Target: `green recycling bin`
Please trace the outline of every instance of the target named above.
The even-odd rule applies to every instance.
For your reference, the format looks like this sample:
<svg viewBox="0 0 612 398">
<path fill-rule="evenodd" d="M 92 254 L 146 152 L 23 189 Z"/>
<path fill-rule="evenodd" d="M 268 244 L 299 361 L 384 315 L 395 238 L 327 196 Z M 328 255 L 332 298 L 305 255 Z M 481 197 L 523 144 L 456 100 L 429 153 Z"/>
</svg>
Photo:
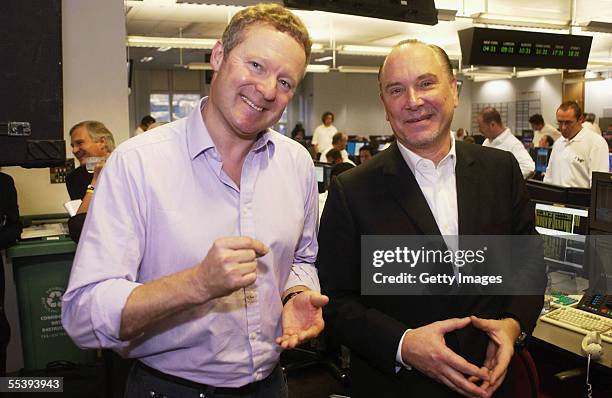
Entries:
<svg viewBox="0 0 612 398">
<path fill-rule="evenodd" d="M 45 369 L 49 363 L 56 361 L 66 361 L 78 364 L 89 364 L 95 362 L 97 355 L 97 350 L 81 350 L 72 341 L 63 328 L 61 322 L 61 299 L 67 286 L 76 246 L 73 241 L 65 237 L 61 237 L 55 240 L 22 241 L 8 250 L 7 254 L 12 260 L 19 312 L 24 363 L 24 370 Z"/>
</svg>

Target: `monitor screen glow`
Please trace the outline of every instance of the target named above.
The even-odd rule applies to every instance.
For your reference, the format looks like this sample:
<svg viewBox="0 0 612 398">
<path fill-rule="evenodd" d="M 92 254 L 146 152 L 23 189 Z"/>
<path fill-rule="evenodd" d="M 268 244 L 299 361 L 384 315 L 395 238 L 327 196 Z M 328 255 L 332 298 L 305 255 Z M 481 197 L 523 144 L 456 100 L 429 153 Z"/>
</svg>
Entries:
<svg viewBox="0 0 612 398">
<path fill-rule="evenodd" d="M 317 179 L 317 182 L 321 182 L 320 183 L 324 182 L 324 167 L 322 166 L 315 166 L 315 170 Z"/>
</svg>

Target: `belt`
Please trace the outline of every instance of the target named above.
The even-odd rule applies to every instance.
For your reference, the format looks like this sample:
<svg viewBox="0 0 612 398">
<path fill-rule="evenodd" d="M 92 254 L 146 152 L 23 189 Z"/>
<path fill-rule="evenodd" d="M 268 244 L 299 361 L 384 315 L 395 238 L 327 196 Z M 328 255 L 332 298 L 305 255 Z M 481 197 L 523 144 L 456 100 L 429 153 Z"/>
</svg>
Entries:
<svg viewBox="0 0 612 398">
<path fill-rule="evenodd" d="M 138 367 L 152 376 L 162 380 L 180 385 L 199 390 L 204 390 L 212 388 L 216 393 L 241 396 L 254 394 L 258 392 L 261 384 L 271 377 L 274 372 L 274 370 L 270 375 L 263 379 L 240 387 L 216 387 L 199 383 L 162 372 L 158 370 L 148 366 L 140 361 L 136 361 L 136 365 Z"/>
</svg>

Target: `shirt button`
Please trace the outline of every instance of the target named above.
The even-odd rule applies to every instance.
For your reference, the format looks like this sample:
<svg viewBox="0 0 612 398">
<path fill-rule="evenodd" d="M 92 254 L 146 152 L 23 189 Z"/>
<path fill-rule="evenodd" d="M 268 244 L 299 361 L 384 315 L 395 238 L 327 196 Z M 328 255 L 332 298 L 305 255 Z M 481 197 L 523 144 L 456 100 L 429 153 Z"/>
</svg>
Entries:
<svg viewBox="0 0 612 398">
<path fill-rule="evenodd" d="M 257 333 L 255 332 L 253 332 L 249 334 L 249 338 L 254 341 L 254 339 L 255 341 L 257 337 Z"/>
</svg>

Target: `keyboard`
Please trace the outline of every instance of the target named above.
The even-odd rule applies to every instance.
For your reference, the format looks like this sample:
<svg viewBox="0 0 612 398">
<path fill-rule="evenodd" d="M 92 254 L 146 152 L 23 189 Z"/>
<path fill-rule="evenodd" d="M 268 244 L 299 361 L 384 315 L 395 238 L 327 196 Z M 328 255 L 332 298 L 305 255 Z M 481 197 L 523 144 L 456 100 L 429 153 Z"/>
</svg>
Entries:
<svg viewBox="0 0 612 398">
<path fill-rule="evenodd" d="M 585 335 L 589 332 L 599 332 L 603 341 L 612 344 L 612 319 L 607 318 L 571 307 L 566 306 L 554 310 L 540 317 L 540 320 L 581 334 Z"/>
</svg>

